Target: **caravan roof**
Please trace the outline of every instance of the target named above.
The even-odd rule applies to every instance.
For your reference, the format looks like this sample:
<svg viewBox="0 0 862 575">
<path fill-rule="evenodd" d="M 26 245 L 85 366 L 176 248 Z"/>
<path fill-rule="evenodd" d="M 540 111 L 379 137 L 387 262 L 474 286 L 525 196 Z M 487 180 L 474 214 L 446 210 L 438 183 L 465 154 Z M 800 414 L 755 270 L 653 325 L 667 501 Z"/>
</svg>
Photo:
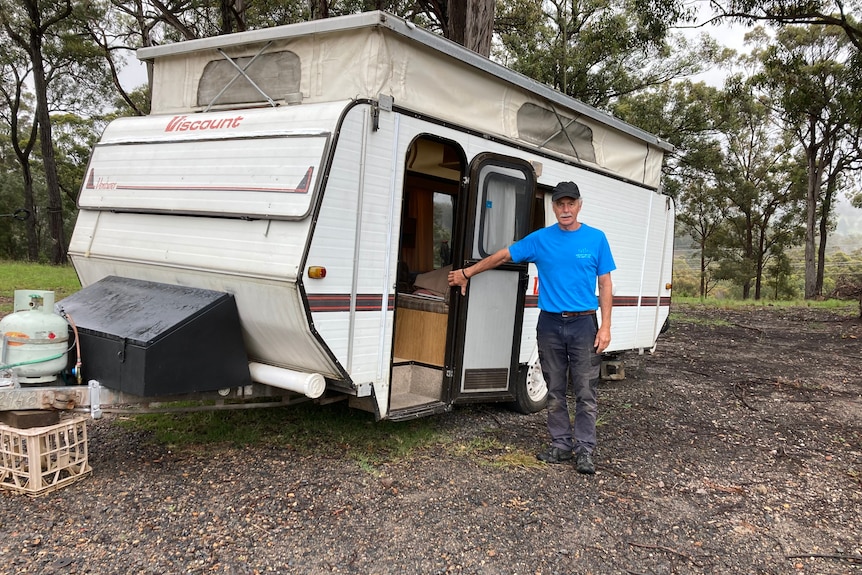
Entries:
<svg viewBox="0 0 862 575">
<path fill-rule="evenodd" d="M 673 149 L 666 141 L 496 63 L 457 44 L 385 12 L 370 12 L 139 49 L 138 58 L 154 64 L 152 108 L 153 114 L 171 114 L 252 106 L 326 102 L 360 99 L 392 98 L 397 109 L 408 110 L 517 143 L 570 161 L 593 166 L 657 190 L 664 152 Z"/>
</svg>

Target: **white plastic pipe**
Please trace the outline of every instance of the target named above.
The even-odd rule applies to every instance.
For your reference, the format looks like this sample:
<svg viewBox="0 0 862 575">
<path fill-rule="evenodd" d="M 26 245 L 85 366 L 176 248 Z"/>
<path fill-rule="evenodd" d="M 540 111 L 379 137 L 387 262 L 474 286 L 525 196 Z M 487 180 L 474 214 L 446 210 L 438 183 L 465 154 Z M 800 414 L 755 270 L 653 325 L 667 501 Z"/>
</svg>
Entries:
<svg viewBox="0 0 862 575">
<path fill-rule="evenodd" d="M 252 380 L 260 383 L 303 394 L 310 398 L 315 399 L 319 397 L 324 393 L 326 386 L 324 377 L 316 373 L 305 373 L 256 362 L 249 362 L 249 369 Z"/>
</svg>

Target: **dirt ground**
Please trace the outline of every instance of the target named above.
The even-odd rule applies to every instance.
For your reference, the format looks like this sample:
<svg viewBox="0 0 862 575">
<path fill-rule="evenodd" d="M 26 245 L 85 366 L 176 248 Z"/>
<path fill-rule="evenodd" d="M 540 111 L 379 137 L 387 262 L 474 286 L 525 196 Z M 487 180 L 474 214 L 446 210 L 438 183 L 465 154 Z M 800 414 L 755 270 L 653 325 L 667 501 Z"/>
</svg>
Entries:
<svg viewBox="0 0 862 575">
<path fill-rule="evenodd" d="M 0 490 L 0 575 L 38 574 L 331 573 L 366 574 L 860 574 L 862 567 L 862 328 L 855 305 L 836 311 L 795 308 L 708 309 L 674 304 L 674 321 L 653 355 L 628 358 L 625 380 L 602 383 L 596 476 L 579 476 L 570 465 L 512 464 L 514 454 L 532 455 L 546 443 L 544 412 L 524 417 L 499 406 L 463 407 L 438 419 L 453 440 L 372 468 L 341 456 L 337 446 L 321 445 L 315 454 L 270 447 L 170 449 L 107 418 L 89 424 L 91 476 L 38 499 Z"/>
</svg>

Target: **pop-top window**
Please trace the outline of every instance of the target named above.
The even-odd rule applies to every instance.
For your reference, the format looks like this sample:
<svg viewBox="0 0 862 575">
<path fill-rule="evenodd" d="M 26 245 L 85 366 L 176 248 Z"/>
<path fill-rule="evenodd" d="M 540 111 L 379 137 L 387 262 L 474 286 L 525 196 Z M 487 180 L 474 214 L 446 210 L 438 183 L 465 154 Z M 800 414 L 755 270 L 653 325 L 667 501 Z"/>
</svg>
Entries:
<svg viewBox="0 0 862 575">
<path fill-rule="evenodd" d="M 243 57 L 232 59 L 236 66 L 226 59 L 210 61 L 205 67 L 198 85 L 197 105 L 202 106 L 260 102 L 266 101 L 261 91 L 274 100 L 283 99 L 285 95 L 300 92 L 301 63 L 299 57 L 290 50 L 258 55 L 252 63 L 252 57 Z M 240 73 L 237 67 L 243 69 L 248 78 Z M 260 90 L 256 89 L 249 81 L 250 79 Z"/>
<path fill-rule="evenodd" d="M 596 161 L 592 138 L 592 129 L 574 119 L 528 102 L 520 107 L 517 114 L 517 125 L 519 136 L 526 141 L 533 143 L 541 147 L 586 161 L 592 162 Z"/>
</svg>

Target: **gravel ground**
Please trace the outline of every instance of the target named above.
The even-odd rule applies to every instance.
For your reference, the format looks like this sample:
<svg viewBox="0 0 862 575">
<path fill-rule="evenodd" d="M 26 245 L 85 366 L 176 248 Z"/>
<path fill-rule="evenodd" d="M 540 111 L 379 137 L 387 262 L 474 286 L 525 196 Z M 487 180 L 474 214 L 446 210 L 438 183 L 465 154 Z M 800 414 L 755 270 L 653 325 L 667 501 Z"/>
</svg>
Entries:
<svg viewBox="0 0 862 575">
<path fill-rule="evenodd" d="M 653 355 L 628 358 L 626 380 L 602 383 L 596 476 L 580 476 L 571 465 L 525 464 L 546 441 L 543 413 L 524 417 L 497 406 L 463 407 L 436 419 L 450 440 L 374 466 L 344 456 L 338 446 L 322 445 L 312 453 L 285 447 L 218 447 L 203 445 L 180 449 L 156 443 L 146 432 L 122 427 L 111 416 L 88 424 L 91 472 L 87 478 L 35 499 L 0 489 L 0 574 L 348 573 L 353 574 L 451 573 L 500 574 L 860 574 L 862 567 L 862 326 L 851 314 L 803 308 L 727 310 L 675 305 L 676 321 Z"/>
</svg>

